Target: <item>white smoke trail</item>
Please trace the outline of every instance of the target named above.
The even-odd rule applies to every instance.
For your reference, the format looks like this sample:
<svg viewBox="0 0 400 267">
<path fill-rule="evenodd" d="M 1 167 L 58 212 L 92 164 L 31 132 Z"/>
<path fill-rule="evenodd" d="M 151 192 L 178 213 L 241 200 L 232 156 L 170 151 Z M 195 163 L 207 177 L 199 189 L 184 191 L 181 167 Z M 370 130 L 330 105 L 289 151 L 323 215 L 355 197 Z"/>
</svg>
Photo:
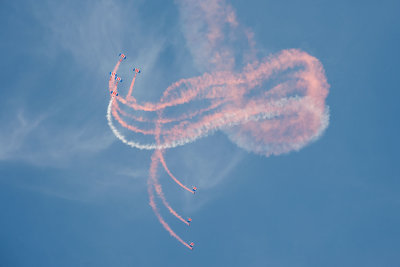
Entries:
<svg viewBox="0 0 400 267">
<path fill-rule="evenodd" d="M 184 145 L 193 142 L 201 137 L 205 137 L 218 130 L 225 128 L 227 128 L 252 121 L 256 121 L 275 118 L 279 115 L 275 112 L 260 112 L 257 114 L 246 114 L 246 110 L 240 110 L 240 112 L 224 113 L 222 117 L 209 123 L 204 123 L 201 127 L 191 130 L 190 137 L 188 137 L 158 145 L 155 143 L 143 144 L 138 142 L 127 140 L 123 134 L 116 129 L 112 122 L 112 106 L 114 99 L 111 97 L 107 110 L 107 116 L 108 124 L 115 136 L 125 144 L 133 148 L 144 150 L 166 149 Z M 284 98 L 278 101 L 274 102 L 273 106 L 282 108 L 287 102 L 295 100 L 300 101 L 296 96 L 291 98 Z M 325 121 L 322 125 L 325 125 L 324 129 L 328 125 Z M 318 132 L 324 131 L 322 129 Z M 317 133 L 316 136 L 321 135 Z"/>
</svg>

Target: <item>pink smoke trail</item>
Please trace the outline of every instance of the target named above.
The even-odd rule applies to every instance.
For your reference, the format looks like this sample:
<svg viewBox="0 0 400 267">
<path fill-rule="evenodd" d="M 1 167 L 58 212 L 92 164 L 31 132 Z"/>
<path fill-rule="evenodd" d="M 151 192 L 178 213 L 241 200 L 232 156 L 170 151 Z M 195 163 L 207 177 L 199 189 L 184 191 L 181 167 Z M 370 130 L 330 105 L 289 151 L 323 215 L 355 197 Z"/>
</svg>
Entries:
<svg viewBox="0 0 400 267">
<path fill-rule="evenodd" d="M 162 188 L 158 181 L 157 176 L 156 174 L 151 177 L 155 191 L 162 201 L 164 205 L 169 211 L 172 214 L 181 221 L 187 225 L 189 225 L 189 223 L 184 219 L 170 206 L 165 197 L 162 191 Z M 162 155 L 162 153 L 160 150 L 156 150 L 153 155 L 151 159 L 152 160 L 152 164 L 158 164 Z"/>
<path fill-rule="evenodd" d="M 175 233 L 165 221 L 162 217 L 158 210 L 158 209 L 154 200 L 154 196 L 152 188 L 152 181 L 154 181 L 154 177 L 156 177 L 157 173 L 157 167 L 158 163 L 157 161 L 153 161 L 151 162 L 150 173 L 150 177 L 148 181 L 148 185 L 149 203 L 159 221 L 162 225 L 170 234 L 172 236 L 185 246 L 190 249 L 193 249 Z M 154 152 L 157 153 L 157 150 Z"/>
<path fill-rule="evenodd" d="M 158 182 L 157 176 L 157 172 L 158 164 L 160 160 L 160 156 L 163 152 L 159 150 L 155 150 L 151 158 L 150 174 L 149 179 L 149 184 L 151 183 L 159 197 L 161 198 L 163 203 L 171 213 L 186 224 L 189 225 L 189 223 L 187 222 L 172 209 L 169 204 L 166 200 L 162 192 L 161 186 Z M 180 238 L 169 226 L 163 219 L 156 208 L 154 200 L 153 195 L 149 195 L 150 199 L 150 204 L 157 216 L 160 222 L 169 233 L 180 242 L 188 248 L 193 249 L 189 245 Z M 159 142 L 159 137 L 158 139 L 160 129 L 160 125 L 158 123 L 156 129 L 157 133 L 156 138 L 157 142 Z M 153 192 L 149 187 L 149 191 Z"/>
<path fill-rule="evenodd" d="M 208 99 L 220 101 L 225 96 L 224 105 L 210 113 L 199 112 L 200 116 L 197 121 L 191 121 L 192 117 L 187 117 L 168 128 L 161 127 L 165 124 L 161 118 L 155 122 L 155 129 L 146 130 L 128 124 L 117 114 L 118 102 L 114 100 L 112 113 L 115 119 L 124 127 L 134 132 L 154 136 L 157 142 L 156 149 L 160 146 L 162 137 L 164 143 L 178 143 L 186 139 L 192 141 L 211 131 L 222 129 L 228 133 L 229 137 L 239 145 L 254 152 L 267 155 L 284 153 L 294 149 L 298 149 L 317 136 L 320 131 L 324 129 L 325 106 L 324 102 L 328 88 L 322 67 L 316 59 L 303 52 L 296 50 L 288 50 L 270 58 L 264 63 L 254 63 L 247 66 L 241 74 L 227 72 L 223 72 L 194 79 L 189 79 L 176 83 L 168 89 L 161 100 L 162 105 L 154 104 L 146 104 L 147 107 L 156 107 L 152 109 L 146 109 L 150 112 L 157 112 L 158 117 L 162 118 L 162 111 L 167 108 L 197 100 Z M 264 80 L 281 71 L 286 71 L 302 65 L 302 69 L 290 73 L 291 81 L 279 83 L 268 91 L 253 97 L 246 97 L 247 93 L 262 84 Z M 152 183 L 157 193 L 169 211 L 180 220 L 186 223 L 170 206 L 166 200 L 157 181 L 153 176 Z M 164 160 L 152 158 L 156 162 L 161 161 L 168 174 L 178 183 L 182 185 L 171 173 L 167 167 Z M 182 84 L 190 89 L 176 94 Z M 301 93 L 303 96 L 285 97 L 290 93 Z M 168 122 L 175 122 L 171 117 Z M 156 156 L 160 157 L 160 150 Z M 159 220 L 164 225 L 165 221 Z M 135 109 L 141 106 L 137 104 Z M 263 147 L 264 143 L 267 150 Z"/>
<path fill-rule="evenodd" d="M 128 93 L 126 97 L 126 99 L 129 99 L 133 101 L 136 101 L 136 99 L 132 97 L 132 95 L 133 89 L 137 74 L 136 70 L 135 73 L 130 85 L 130 87 Z"/>
<path fill-rule="evenodd" d="M 170 227 L 165 221 L 160 214 L 154 201 L 154 195 L 150 186 L 148 188 L 149 197 L 150 201 L 149 203 L 153 210 L 153 211 L 161 224 L 170 234 L 172 236 L 176 239 L 182 244 L 187 247 L 187 248 L 192 249 L 189 245 L 178 236 Z"/>
<path fill-rule="evenodd" d="M 251 151 L 266 155 L 286 153 L 293 149 L 297 150 L 318 137 L 327 126 L 327 110 L 324 103 L 329 87 L 325 78 L 322 67 L 318 60 L 303 52 L 296 50 L 285 50 L 279 54 L 271 57 L 263 63 L 254 63 L 247 66 L 242 73 L 220 72 L 211 75 L 207 74 L 199 77 L 182 80 L 174 84 L 167 89 L 159 105 L 150 103 L 157 108 L 148 112 L 160 111 L 164 109 L 193 101 L 211 101 L 210 106 L 202 110 L 214 112 L 196 112 L 197 119 L 193 121 L 191 116 L 179 116 L 175 119 L 176 124 L 170 124 L 174 119 L 170 118 L 166 121 L 161 118 L 157 122 L 162 124 L 169 123 L 161 132 L 161 136 L 164 140 L 164 145 L 179 144 L 190 142 L 211 132 L 222 128 L 234 142 L 247 149 L 244 141 L 251 143 L 255 140 L 265 140 L 265 147 L 258 142 Z M 261 85 L 272 76 L 288 70 L 293 70 L 289 76 L 291 80 L 278 84 L 262 94 L 251 98 L 245 95 Z M 155 135 L 154 129 L 144 129 L 129 124 L 122 119 L 114 108 L 113 115 L 120 125 L 132 131 L 146 135 Z M 259 121 L 256 126 L 251 127 L 251 121 Z M 176 93 L 183 86 L 189 89 Z M 237 127 L 241 124 L 246 125 L 240 131 Z M 262 123 L 263 132 L 257 126 Z M 294 97 L 286 97 L 290 94 L 294 94 Z M 122 98 L 116 98 L 123 104 Z M 286 139 L 281 137 L 286 135 Z"/>
<path fill-rule="evenodd" d="M 194 192 L 190 189 L 184 185 L 172 174 L 167 166 L 162 152 L 160 152 L 159 159 L 163 166 L 165 170 L 168 174 L 179 186 L 188 191 L 194 194 Z"/>
<path fill-rule="evenodd" d="M 155 204 L 153 188 L 168 211 L 182 221 L 188 224 L 167 202 L 157 178 L 157 167 L 160 162 L 169 176 L 181 187 L 192 192 L 175 177 L 168 168 L 163 153 L 165 149 L 187 144 L 219 130 L 223 131 L 233 143 L 249 151 L 267 156 L 277 155 L 299 149 L 319 138 L 329 124 L 329 109 L 325 102 L 329 88 L 322 65 L 316 58 L 302 51 L 294 49 L 284 50 L 261 61 L 255 59 L 255 44 L 252 31 L 239 25 L 232 7 L 223 0 L 175 0 L 180 5 L 185 36 L 190 50 L 198 67 L 212 72 L 195 77 L 180 80 L 170 85 L 164 92 L 159 102 L 149 102 L 139 103 L 132 95 L 136 74 L 133 78 L 126 97 L 116 97 L 109 105 L 107 112 L 108 123 L 115 135 L 124 143 L 134 148 L 155 150 L 151 160 L 150 174 L 148 183 L 150 204 L 160 222 L 167 231 L 180 242 L 190 248 L 169 226 L 161 216 Z M 130 140 L 112 124 L 113 117 L 122 128 L 137 135 Z M 109 90 L 116 90 L 118 85 L 114 73 L 109 82 Z M 246 41 L 240 43 L 245 49 L 232 48 L 242 39 Z M 151 142 L 140 140 L 145 137 L 155 139 Z M 113 72 L 118 70 L 121 60 L 119 60 Z M 238 65 L 246 66 L 239 71 Z M 129 108 L 129 112 L 122 108 Z"/>
</svg>

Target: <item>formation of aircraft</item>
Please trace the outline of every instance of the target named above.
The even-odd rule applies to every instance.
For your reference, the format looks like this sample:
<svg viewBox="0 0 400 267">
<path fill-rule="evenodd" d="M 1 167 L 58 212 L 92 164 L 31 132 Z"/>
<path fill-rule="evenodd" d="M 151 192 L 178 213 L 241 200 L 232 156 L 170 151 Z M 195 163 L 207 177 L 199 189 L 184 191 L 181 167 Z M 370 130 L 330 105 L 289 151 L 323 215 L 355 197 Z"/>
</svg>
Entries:
<svg viewBox="0 0 400 267">
<path fill-rule="evenodd" d="M 114 97 L 119 95 L 117 91 L 117 89 L 115 86 L 115 90 L 110 91 L 111 96 L 114 98 Z M 116 81 L 117 77 L 117 74 L 114 72 L 110 72 L 110 82 L 113 76 Z"/>
<path fill-rule="evenodd" d="M 114 78 L 117 82 L 118 85 L 118 82 L 122 82 L 123 81 L 121 77 L 119 77 L 115 72 L 111 72 L 109 73 L 110 75 L 110 82 L 113 77 L 114 77 Z M 111 91 L 110 92 L 111 95 L 114 99 L 114 97 L 119 95 L 117 91 L 117 86 L 115 86 L 115 89 Z M 119 54 L 120 60 L 120 61 L 125 60 L 123 59 L 127 59 L 126 58 L 125 54 L 121 53 Z"/>
<path fill-rule="evenodd" d="M 114 75 L 114 79 L 120 82 L 122 82 L 122 79 L 114 72 L 110 72 L 110 81 Z"/>
<path fill-rule="evenodd" d="M 120 77 L 114 72 L 110 72 L 110 81 L 111 81 L 113 77 L 117 82 L 118 85 L 118 82 L 122 82 L 123 81 L 121 77 Z M 114 90 L 110 92 L 112 96 L 113 97 L 118 96 L 118 93 L 116 87 L 115 90 Z M 120 61 L 126 59 L 126 55 L 122 53 L 119 53 Z M 139 73 L 141 73 L 141 70 L 137 68 L 133 68 L 134 73 L 135 71 L 135 76 Z"/>
<path fill-rule="evenodd" d="M 114 98 L 114 97 L 119 95 L 117 91 L 117 86 L 115 86 L 115 89 L 111 91 L 110 92 L 111 96 Z M 112 75 L 115 75 L 115 79 L 117 82 L 118 84 L 118 82 L 122 82 L 122 79 L 121 78 L 116 75 L 118 74 L 112 73 L 110 71 L 111 76 Z M 112 76 L 111 77 L 110 79 L 112 79 Z"/>
<path fill-rule="evenodd" d="M 118 76 L 115 72 L 110 72 L 110 82 L 113 78 L 114 76 L 115 81 L 117 81 L 114 87 L 114 90 L 111 90 L 110 93 L 112 97 L 113 98 L 119 95 L 117 89 L 118 82 L 122 82 L 122 78 Z M 121 53 L 119 54 L 120 60 L 119 59 L 120 63 L 122 60 L 126 59 L 126 58 L 125 54 Z M 135 78 L 138 73 L 141 73 L 141 70 L 137 68 L 133 68 L 133 70 L 135 73 Z M 195 245 L 194 242 L 190 242 L 189 245 L 191 250 L 193 250 Z M 197 187 L 196 186 L 192 186 L 193 195 L 197 191 Z M 187 218 L 187 220 L 186 220 L 189 226 L 191 225 L 192 220 L 191 218 Z"/>
</svg>

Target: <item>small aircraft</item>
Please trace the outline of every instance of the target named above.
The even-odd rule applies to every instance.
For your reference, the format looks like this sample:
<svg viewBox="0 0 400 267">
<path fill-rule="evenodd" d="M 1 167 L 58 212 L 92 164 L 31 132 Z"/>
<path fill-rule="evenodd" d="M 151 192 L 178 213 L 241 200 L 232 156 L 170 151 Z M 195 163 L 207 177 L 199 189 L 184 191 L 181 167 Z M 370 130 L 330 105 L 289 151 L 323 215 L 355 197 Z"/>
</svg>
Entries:
<svg viewBox="0 0 400 267">
<path fill-rule="evenodd" d="M 196 186 L 192 186 L 192 190 L 194 195 L 197 190 L 197 187 Z"/>
<path fill-rule="evenodd" d="M 136 73 L 141 73 L 140 69 L 136 68 L 133 68 L 133 71 Z"/>
<path fill-rule="evenodd" d="M 126 57 L 123 53 L 121 53 L 119 54 L 120 58 L 121 62 L 122 60 L 127 58 Z"/>
<path fill-rule="evenodd" d="M 187 221 L 190 227 L 190 223 L 192 222 L 192 219 L 190 218 L 188 218 Z"/>
<path fill-rule="evenodd" d="M 112 77 L 117 77 L 117 74 L 114 72 L 110 72 L 110 82 L 112 79 Z"/>
<path fill-rule="evenodd" d="M 109 92 L 111 93 L 112 98 L 114 98 L 114 97 L 119 95 L 117 91 L 116 90 L 114 91 Z"/>
<path fill-rule="evenodd" d="M 189 245 L 192 250 L 193 250 L 193 248 L 195 244 L 194 244 L 192 241 Z"/>
</svg>

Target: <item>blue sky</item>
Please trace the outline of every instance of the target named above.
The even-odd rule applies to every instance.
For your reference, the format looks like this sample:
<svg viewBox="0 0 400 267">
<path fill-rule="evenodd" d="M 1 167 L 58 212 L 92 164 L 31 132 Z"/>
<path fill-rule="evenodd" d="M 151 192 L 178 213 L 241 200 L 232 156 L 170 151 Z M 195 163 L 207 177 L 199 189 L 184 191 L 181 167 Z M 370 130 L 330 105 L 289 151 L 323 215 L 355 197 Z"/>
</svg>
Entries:
<svg viewBox="0 0 400 267">
<path fill-rule="evenodd" d="M 131 149 L 115 138 L 108 127 L 105 115 L 109 97 L 107 90 L 108 75 L 121 51 L 127 53 L 129 65 L 135 64 L 144 70 L 136 85 L 136 98 L 148 101 L 157 100 L 168 85 L 183 77 L 191 77 L 199 74 L 184 40 L 179 19 L 179 11 L 172 1 L 73 1 L 56 4 L 52 1 L 21 1 L 0 4 L 2 97 L 0 101 L 0 211 L 0 266 L 296 266 L 399 266 L 400 211 L 400 174 L 398 160 L 399 143 L 398 104 L 400 26 L 398 12 L 400 5 L 398 1 L 288 1 L 231 1 L 239 22 L 254 31 L 258 49 L 266 55 L 288 48 L 300 48 L 322 61 L 331 88 L 327 101 L 331 113 L 330 124 L 322 138 L 299 151 L 281 156 L 265 157 L 246 152 L 235 145 L 221 132 L 167 152 L 167 162 L 174 173 L 188 184 L 197 183 L 201 189 L 194 199 L 164 177 L 160 177 L 167 197 L 177 210 L 192 217 L 194 221 L 188 230 L 163 210 L 164 217 L 184 239 L 196 241 L 196 249 L 190 253 L 162 229 L 148 204 L 146 185 L 151 152 Z M 129 77 L 129 69 L 121 67 L 121 76 Z"/>
</svg>

